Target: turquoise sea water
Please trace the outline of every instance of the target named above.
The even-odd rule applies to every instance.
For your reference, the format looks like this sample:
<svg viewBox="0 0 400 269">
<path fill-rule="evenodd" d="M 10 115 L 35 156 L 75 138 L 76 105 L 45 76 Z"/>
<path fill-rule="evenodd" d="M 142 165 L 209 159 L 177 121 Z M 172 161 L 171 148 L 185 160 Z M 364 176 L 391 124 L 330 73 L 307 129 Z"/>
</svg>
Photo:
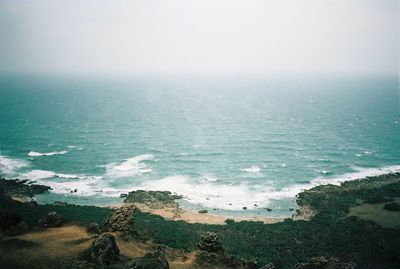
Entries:
<svg viewBox="0 0 400 269">
<path fill-rule="evenodd" d="M 164 78 L 160 77 L 118 78 L 91 77 L 1 76 L 0 81 L 0 167 L 2 176 L 10 178 L 27 178 L 52 186 L 53 192 L 38 197 L 41 202 L 60 200 L 84 204 L 98 204 L 121 203 L 119 195 L 136 189 L 169 190 L 185 196 L 184 205 L 199 208 L 216 208 L 233 214 L 246 205 L 246 214 L 262 213 L 264 207 L 274 208 L 273 214 L 289 214 L 289 208 L 295 207 L 294 199 L 296 194 L 303 189 L 319 184 L 333 183 L 400 170 L 400 137 L 399 90 L 397 77 L 351 78 L 294 78 L 230 77 Z"/>
</svg>

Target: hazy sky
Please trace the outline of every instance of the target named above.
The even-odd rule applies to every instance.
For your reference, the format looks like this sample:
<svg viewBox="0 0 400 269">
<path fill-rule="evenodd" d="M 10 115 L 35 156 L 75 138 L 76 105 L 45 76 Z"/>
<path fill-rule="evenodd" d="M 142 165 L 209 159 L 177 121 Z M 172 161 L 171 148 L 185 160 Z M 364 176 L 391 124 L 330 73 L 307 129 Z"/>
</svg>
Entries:
<svg viewBox="0 0 400 269">
<path fill-rule="evenodd" d="M 393 0 L 245 0 L 194 0 L 68 1 L 0 1 L 0 72 L 135 73 L 160 72 L 233 72 L 274 74 L 279 73 L 397 73 L 399 60 L 399 1 Z"/>
</svg>

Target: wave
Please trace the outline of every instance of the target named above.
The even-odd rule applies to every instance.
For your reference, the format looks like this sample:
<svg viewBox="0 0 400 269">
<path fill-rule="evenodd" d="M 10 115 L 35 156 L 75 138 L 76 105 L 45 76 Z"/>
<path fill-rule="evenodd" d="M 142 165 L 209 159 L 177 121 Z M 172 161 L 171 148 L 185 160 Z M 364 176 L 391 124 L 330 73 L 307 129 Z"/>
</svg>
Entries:
<svg viewBox="0 0 400 269">
<path fill-rule="evenodd" d="M 16 175 L 17 171 L 25 167 L 29 167 L 29 163 L 24 160 L 10 158 L 5 156 L 1 156 L 0 154 L 0 172 L 3 174 L 10 176 Z"/>
<path fill-rule="evenodd" d="M 241 210 L 244 206 L 249 207 L 249 205 L 257 204 L 266 204 L 265 196 L 273 189 L 267 189 L 263 188 L 260 193 L 251 189 L 248 184 L 243 183 L 235 185 L 219 184 L 211 181 L 205 182 L 198 182 L 189 177 L 180 175 L 166 177 L 158 180 L 144 182 L 134 189 L 153 190 L 167 190 L 184 196 L 184 199 L 194 204 L 200 205 L 211 208 L 216 208 L 228 210 Z"/>
<path fill-rule="evenodd" d="M 105 176 L 110 177 L 117 178 L 133 176 L 151 172 L 152 171 L 147 165 L 144 161 L 154 159 L 154 156 L 151 154 L 143 154 L 127 159 L 119 164 L 114 162 L 110 163 L 106 165 L 106 172 Z"/>
<path fill-rule="evenodd" d="M 100 176 L 89 176 L 69 174 L 57 173 L 52 171 L 40 170 L 32 170 L 21 175 L 22 178 L 31 180 L 35 180 L 38 184 L 42 184 L 51 187 L 51 192 L 58 194 L 64 194 L 87 196 L 92 196 L 97 194 L 101 192 L 102 185 L 101 181 L 102 177 Z"/>
<path fill-rule="evenodd" d="M 392 166 L 386 166 L 378 168 L 369 168 L 353 167 L 354 172 L 344 174 L 339 176 L 333 177 L 318 177 L 310 182 L 313 186 L 320 185 L 324 185 L 329 184 L 338 185 L 343 182 L 348 181 L 359 179 L 387 174 L 400 172 L 400 165 L 394 165 Z"/>
<path fill-rule="evenodd" d="M 79 179 L 96 178 L 96 176 L 86 176 L 71 174 L 56 173 L 56 172 L 44 170 L 31 170 L 31 171 L 21 174 L 21 178 L 22 177 L 26 179 L 36 180 L 52 178 L 69 179 Z"/>
<path fill-rule="evenodd" d="M 93 196 L 102 192 L 102 188 L 101 177 L 89 177 L 83 180 L 72 181 L 56 182 L 57 181 L 40 180 L 36 181 L 40 184 L 43 184 L 51 187 L 52 188 L 51 192 L 58 194 L 80 195 L 81 196 Z"/>
<path fill-rule="evenodd" d="M 257 166 L 253 165 L 253 166 L 247 168 L 239 169 L 242 171 L 250 173 L 259 173 L 261 170 L 261 168 Z"/>
<path fill-rule="evenodd" d="M 73 145 L 68 145 L 67 147 L 71 149 L 75 149 L 79 151 L 84 149 L 82 148 L 84 147 L 80 147 Z"/>
<path fill-rule="evenodd" d="M 31 157 L 48 156 L 57 155 L 61 155 L 66 153 L 69 151 L 63 150 L 61 151 L 57 151 L 42 153 L 40 152 L 30 151 L 27 155 Z"/>
<path fill-rule="evenodd" d="M 256 204 L 260 207 L 269 205 L 272 200 L 294 199 L 298 193 L 316 186 L 330 184 L 339 185 L 343 182 L 391 173 L 400 172 L 400 165 L 388 166 L 378 168 L 355 168 L 357 171 L 332 178 L 323 177 L 319 177 L 307 183 L 301 184 L 295 184 L 279 189 L 274 188 L 271 186 L 259 186 L 257 187 L 251 186 L 245 182 L 236 185 L 220 184 L 213 181 L 208 181 L 200 183 L 186 176 L 171 176 L 158 180 L 145 182 L 134 189 L 155 190 L 166 190 L 183 195 L 189 202 L 211 208 L 217 208 L 227 210 L 240 210 L 245 206 L 251 209 Z"/>
</svg>

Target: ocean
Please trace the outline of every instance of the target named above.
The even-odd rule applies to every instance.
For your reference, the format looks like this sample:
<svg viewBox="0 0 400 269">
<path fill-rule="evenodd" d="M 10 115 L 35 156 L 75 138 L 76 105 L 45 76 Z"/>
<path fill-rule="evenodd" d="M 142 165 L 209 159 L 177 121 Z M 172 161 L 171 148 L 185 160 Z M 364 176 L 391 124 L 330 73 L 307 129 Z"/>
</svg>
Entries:
<svg viewBox="0 0 400 269">
<path fill-rule="evenodd" d="M 320 184 L 337 184 L 343 181 L 392 172 L 400 171 L 400 123 L 398 78 L 394 76 L 368 77 L 303 77 L 221 76 L 143 76 L 139 77 L 71 76 L 2 76 L 0 80 L 0 174 L 6 178 L 29 179 L 52 187 L 52 192 L 38 196 L 38 202 L 45 203 L 64 201 L 80 204 L 120 204 L 120 194 L 139 189 L 152 190 L 167 190 L 184 196 L 182 206 L 197 209 L 206 209 L 225 214 L 253 214 L 288 215 L 296 208 L 295 197 L 298 192 Z M 274 210 L 266 213 L 266 207 Z"/>
</svg>

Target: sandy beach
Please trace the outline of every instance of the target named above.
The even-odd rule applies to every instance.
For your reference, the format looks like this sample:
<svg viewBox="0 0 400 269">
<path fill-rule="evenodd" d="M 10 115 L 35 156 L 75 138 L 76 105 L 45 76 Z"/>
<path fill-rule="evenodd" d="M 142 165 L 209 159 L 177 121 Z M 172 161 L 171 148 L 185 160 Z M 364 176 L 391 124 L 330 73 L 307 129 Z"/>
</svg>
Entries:
<svg viewBox="0 0 400 269">
<path fill-rule="evenodd" d="M 225 224 L 226 219 L 232 219 L 237 222 L 240 221 L 260 221 L 267 224 L 271 224 L 281 222 L 286 218 L 275 217 L 257 216 L 246 217 L 234 216 L 221 215 L 206 213 L 200 213 L 193 210 L 176 207 L 152 208 L 151 206 L 144 204 L 136 204 L 137 207 L 143 212 L 149 213 L 161 216 L 166 219 L 173 220 L 182 220 L 191 223 L 216 224 Z"/>
</svg>

